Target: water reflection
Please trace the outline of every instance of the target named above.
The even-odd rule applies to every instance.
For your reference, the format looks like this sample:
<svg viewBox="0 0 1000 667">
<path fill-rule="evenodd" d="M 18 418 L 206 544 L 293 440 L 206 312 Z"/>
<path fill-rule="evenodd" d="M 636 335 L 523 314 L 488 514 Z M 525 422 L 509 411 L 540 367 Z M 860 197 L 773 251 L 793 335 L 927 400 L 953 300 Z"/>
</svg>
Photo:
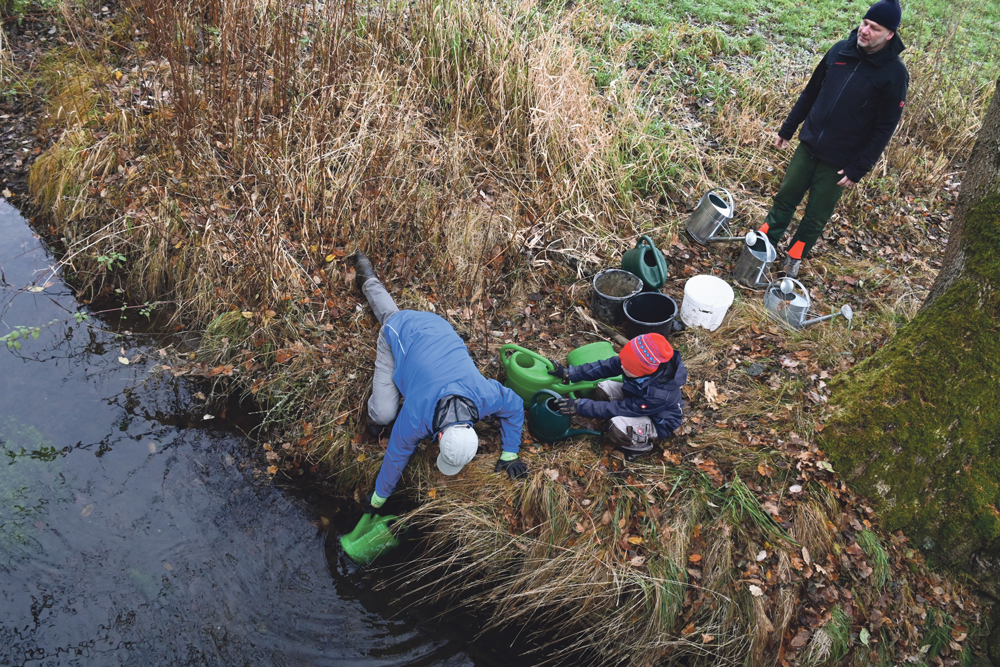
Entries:
<svg viewBox="0 0 1000 667">
<path fill-rule="evenodd" d="M 315 508 L 275 488 L 243 437 L 226 429 L 219 419 L 203 420 L 207 407 L 174 379 L 154 379 L 156 340 L 119 334 L 75 321 L 77 307 L 70 289 L 53 277 L 52 261 L 14 210 L 0 201 L 0 337 L 20 327 L 46 326 L 18 350 L 0 352 L 0 665 L 474 665 L 511 663 L 483 656 L 468 644 L 427 631 L 411 620 L 387 620 L 367 610 L 353 594 L 338 591 L 323 550 L 326 539 Z"/>
</svg>

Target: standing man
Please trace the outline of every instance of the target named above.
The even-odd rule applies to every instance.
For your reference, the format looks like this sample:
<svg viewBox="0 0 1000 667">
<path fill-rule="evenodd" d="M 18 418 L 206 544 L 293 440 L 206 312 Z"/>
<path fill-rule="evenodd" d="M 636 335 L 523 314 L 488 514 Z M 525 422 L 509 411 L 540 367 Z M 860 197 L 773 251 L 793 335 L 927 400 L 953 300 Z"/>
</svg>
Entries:
<svg viewBox="0 0 1000 667">
<path fill-rule="evenodd" d="M 421 439 L 434 437 L 441 449 L 435 464 L 444 475 L 456 475 L 477 453 L 479 439 L 472 425 L 489 415 L 496 415 L 501 421 L 502 451 L 494 472 L 505 472 L 513 479 L 527 475 L 527 467 L 518 457 L 524 414 L 524 403 L 518 395 L 498 382 L 482 376 L 469 355 L 465 344 L 448 322 L 434 313 L 398 309 L 393 300 L 375 274 L 370 261 L 362 252 L 353 256 L 357 282 L 380 324 L 372 392 L 368 405 L 369 431 L 378 435 L 390 429 L 388 447 L 374 488 L 363 505 L 364 513 L 372 513 L 394 492 L 404 469 Z"/>
<path fill-rule="evenodd" d="M 803 217 L 789 245 L 782 269 L 787 277 L 797 278 L 802 262 L 821 235 L 843 191 L 856 183 L 873 168 L 892 136 L 903 111 L 909 80 L 908 71 L 898 55 L 905 48 L 896 33 L 902 16 L 898 0 L 881 0 L 869 8 L 860 25 L 848 38 L 834 45 L 819 64 L 775 138 L 775 147 L 785 149 L 801 123 L 800 143 L 792 157 L 779 191 L 760 231 L 777 247 L 804 195 L 808 192 L 809 198 Z"/>
</svg>

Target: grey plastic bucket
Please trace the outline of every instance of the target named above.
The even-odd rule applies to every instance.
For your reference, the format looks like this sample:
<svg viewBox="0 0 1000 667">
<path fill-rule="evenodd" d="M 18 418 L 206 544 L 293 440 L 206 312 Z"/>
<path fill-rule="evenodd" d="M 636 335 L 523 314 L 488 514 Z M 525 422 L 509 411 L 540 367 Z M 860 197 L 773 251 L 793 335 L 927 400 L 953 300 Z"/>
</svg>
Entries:
<svg viewBox="0 0 1000 667">
<path fill-rule="evenodd" d="M 620 269 L 607 269 L 595 275 L 592 283 L 593 289 L 591 301 L 591 309 L 598 320 L 610 325 L 617 326 L 624 322 L 625 318 L 623 307 L 625 301 L 642 291 L 643 281 L 637 276 L 627 271 Z"/>
</svg>

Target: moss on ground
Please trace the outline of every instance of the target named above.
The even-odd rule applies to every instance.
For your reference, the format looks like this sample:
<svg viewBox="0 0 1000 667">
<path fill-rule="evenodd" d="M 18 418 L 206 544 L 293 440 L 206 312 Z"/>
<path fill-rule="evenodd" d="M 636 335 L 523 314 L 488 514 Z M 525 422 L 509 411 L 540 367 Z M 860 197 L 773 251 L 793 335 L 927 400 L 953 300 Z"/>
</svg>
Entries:
<svg viewBox="0 0 1000 667">
<path fill-rule="evenodd" d="M 973 239 L 967 248 L 966 273 L 949 290 L 900 330 L 887 346 L 836 382 L 832 402 L 842 409 L 829 424 L 822 444 L 834 463 L 861 491 L 880 502 L 880 514 L 889 529 L 901 529 L 923 541 L 921 545 L 943 562 L 959 567 L 966 566 L 971 555 L 980 551 L 995 552 L 1000 545 L 1000 368 L 1000 296 L 995 287 L 1000 267 L 995 248 L 1000 247 L 1000 196 L 995 195 L 980 202 L 966 220 L 965 237 Z"/>
</svg>

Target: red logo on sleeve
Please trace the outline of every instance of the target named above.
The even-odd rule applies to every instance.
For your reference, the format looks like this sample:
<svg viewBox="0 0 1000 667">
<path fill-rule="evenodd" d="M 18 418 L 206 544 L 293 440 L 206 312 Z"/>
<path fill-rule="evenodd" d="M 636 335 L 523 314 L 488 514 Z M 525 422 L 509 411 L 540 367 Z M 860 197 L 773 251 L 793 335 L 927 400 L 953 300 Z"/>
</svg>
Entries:
<svg viewBox="0 0 1000 667">
<path fill-rule="evenodd" d="M 905 105 L 905 100 L 900 102 L 900 108 L 903 108 Z"/>
</svg>

